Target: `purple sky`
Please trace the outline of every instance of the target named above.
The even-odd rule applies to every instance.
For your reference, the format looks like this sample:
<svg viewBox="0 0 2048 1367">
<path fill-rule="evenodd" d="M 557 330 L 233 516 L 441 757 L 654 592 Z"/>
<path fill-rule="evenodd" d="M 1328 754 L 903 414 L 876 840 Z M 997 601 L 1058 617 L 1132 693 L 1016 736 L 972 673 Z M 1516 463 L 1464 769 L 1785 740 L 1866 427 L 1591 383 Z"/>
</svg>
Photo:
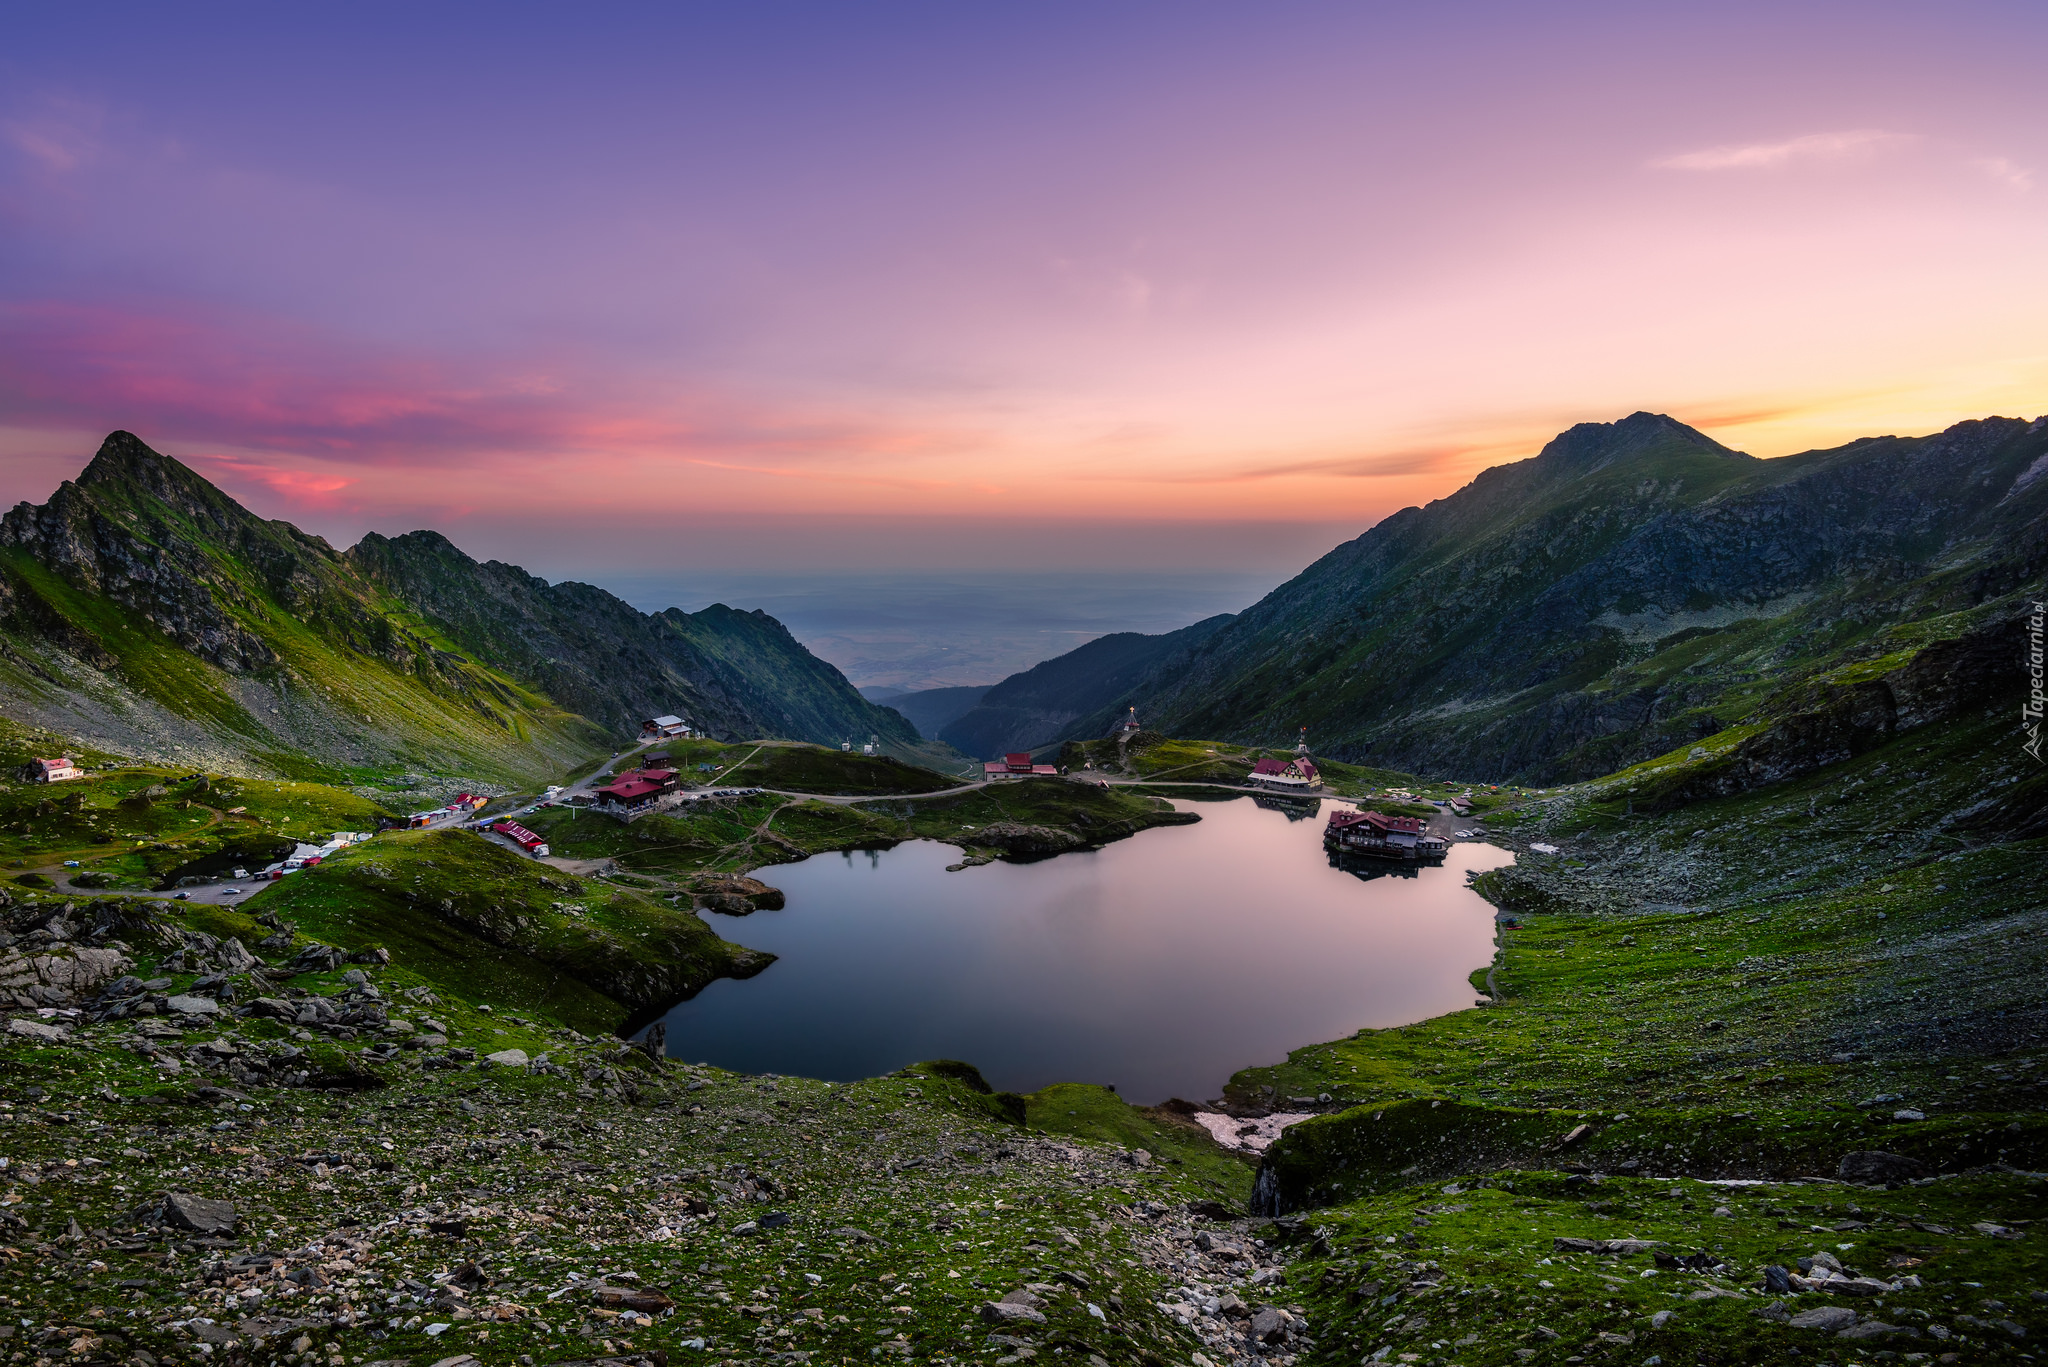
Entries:
<svg viewBox="0 0 2048 1367">
<path fill-rule="evenodd" d="M 256 507 L 348 542 L 363 530 L 438 525 L 467 546 L 559 574 L 742 563 L 771 567 L 1005 565 L 1293 568 L 1396 507 L 1439 495 L 1573 422 L 1660 408 L 1763 456 L 1986 413 L 2048 410 L 2047 6 L 2032 4 L 1342 4 L 417 6 L 12 5 L 0 54 L 0 499 L 43 498 L 116 426 L 189 460 Z"/>
</svg>

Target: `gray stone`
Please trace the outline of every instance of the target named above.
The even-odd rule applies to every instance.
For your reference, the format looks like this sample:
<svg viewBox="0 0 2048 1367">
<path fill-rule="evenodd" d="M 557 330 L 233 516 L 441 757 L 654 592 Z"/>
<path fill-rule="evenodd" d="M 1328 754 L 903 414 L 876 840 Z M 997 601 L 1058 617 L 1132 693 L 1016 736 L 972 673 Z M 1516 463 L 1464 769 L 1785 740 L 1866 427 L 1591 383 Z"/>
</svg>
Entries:
<svg viewBox="0 0 2048 1367">
<path fill-rule="evenodd" d="M 1864 1151 L 1847 1154 L 1839 1162 L 1837 1176 L 1841 1181 L 1868 1184 L 1879 1184 L 1906 1181 L 1931 1175 L 1926 1165 L 1913 1158 L 1881 1151 Z"/>
<path fill-rule="evenodd" d="M 1553 1237 L 1553 1252 L 1582 1252 L 1616 1256 L 1627 1256 L 1649 1251 L 1662 1246 L 1660 1242 L 1635 1239 L 1594 1239 L 1563 1237 Z"/>
<path fill-rule="evenodd" d="M 1794 1315 L 1786 1322 L 1790 1327 L 1834 1332 L 1850 1327 L 1858 1320 L 1857 1312 L 1846 1307 L 1832 1306 L 1822 1306 L 1806 1310 Z"/>
<path fill-rule="evenodd" d="M 529 1061 L 529 1057 L 523 1049 L 510 1048 L 485 1055 L 483 1061 L 494 1065 L 510 1067 L 524 1067 Z"/>
<path fill-rule="evenodd" d="M 1910 1331 L 1903 1331 L 1896 1326 L 1874 1319 L 1867 1319 L 1839 1331 L 1837 1337 L 1852 1340 L 1871 1339 Z"/>
<path fill-rule="evenodd" d="M 28 1019 L 18 1018 L 8 1021 L 7 1032 L 12 1035 L 50 1043 L 58 1043 L 69 1039 L 69 1031 L 62 1027 Z"/>
<path fill-rule="evenodd" d="M 172 1193 L 165 1196 L 162 1207 L 162 1220 L 169 1225 L 201 1234 L 223 1234 L 232 1232 L 237 1220 L 237 1214 L 232 1202 L 212 1200 L 182 1193 Z"/>
<path fill-rule="evenodd" d="M 1264 1307 L 1255 1313 L 1250 1321 L 1249 1332 L 1256 1341 L 1269 1344 L 1278 1343 L 1287 1337 L 1289 1325 L 1287 1316 L 1275 1307 Z"/>
<path fill-rule="evenodd" d="M 978 1313 L 986 1324 L 1011 1324 L 1016 1323 L 1045 1324 L 1046 1317 L 1037 1310 L 1024 1305 L 999 1301 L 983 1303 Z"/>
<path fill-rule="evenodd" d="M 218 1002 L 210 998 L 186 995 L 169 996 L 166 1007 L 171 1013 L 194 1015 L 217 1015 L 221 1011 Z"/>
</svg>

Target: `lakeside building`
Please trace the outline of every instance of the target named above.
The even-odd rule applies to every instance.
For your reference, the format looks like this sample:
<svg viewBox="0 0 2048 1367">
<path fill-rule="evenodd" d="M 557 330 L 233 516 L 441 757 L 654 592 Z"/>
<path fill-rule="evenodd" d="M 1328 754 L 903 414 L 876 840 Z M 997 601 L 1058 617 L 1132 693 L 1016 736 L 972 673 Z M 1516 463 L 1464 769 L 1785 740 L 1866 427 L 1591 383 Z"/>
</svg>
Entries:
<svg viewBox="0 0 2048 1367">
<path fill-rule="evenodd" d="M 1252 785 L 1278 791 L 1304 791 L 1321 787 L 1320 773 L 1307 755 L 1299 755 L 1291 760 L 1261 759 L 1254 764 L 1248 778 Z"/>
<path fill-rule="evenodd" d="M 46 783 L 71 780 L 83 777 L 83 772 L 68 755 L 52 758 L 34 758 L 24 767 L 28 781 Z"/>
<path fill-rule="evenodd" d="M 644 720 L 642 724 L 642 738 L 660 738 L 683 737 L 692 734 L 692 727 L 685 719 L 671 714 Z"/>
<path fill-rule="evenodd" d="M 1007 753 L 1003 760 L 984 762 L 984 775 L 986 779 L 1057 775 L 1059 771 L 1057 766 L 1049 764 L 1034 764 L 1028 752 Z"/>
<path fill-rule="evenodd" d="M 1334 851 L 1395 860 L 1431 860 L 1443 858 L 1448 850 L 1448 842 L 1427 833 L 1427 822 L 1417 818 L 1395 817 L 1369 811 L 1333 811 L 1326 822 L 1325 845 Z"/>
</svg>

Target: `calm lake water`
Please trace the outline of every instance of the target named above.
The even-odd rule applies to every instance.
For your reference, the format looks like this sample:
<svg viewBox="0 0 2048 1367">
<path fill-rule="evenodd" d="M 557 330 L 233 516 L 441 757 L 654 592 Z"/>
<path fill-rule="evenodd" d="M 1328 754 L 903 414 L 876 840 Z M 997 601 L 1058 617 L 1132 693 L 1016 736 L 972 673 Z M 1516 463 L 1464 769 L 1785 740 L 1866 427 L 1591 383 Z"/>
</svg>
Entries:
<svg viewBox="0 0 2048 1367">
<path fill-rule="evenodd" d="M 1133 1103 L 1214 1097 L 1237 1068 L 1282 1060 L 1289 1049 L 1373 1027 L 1405 1023 L 1473 1006 L 1469 974 L 1492 958 L 1493 908 L 1466 888 L 1466 873 L 1512 863 L 1511 853 L 1485 844 L 1455 844 L 1444 866 L 1367 879 L 1331 866 L 1321 846 L 1322 815 L 1296 820 L 1247 798 L 1179 804 L 1202 814 L 1200 824 L 1152 830 L 1097 851 L 1019 865 L 998 863 L 947 873 L 959 850 L 924 840 L 887 851 L 824 855 L 759 872 L 788 895 L 786 909 L 711 919 L 721 936 L 781 956 L 766 972 L 748 981 L 718 980 L 666 1017 L 670 1054 L 731 1069 L 852 1080 L 941 1056 L 973 1062 L 996 1088 L 1028 1092 L 1058 1080 L 1112 1084 Z"/>
</svg>

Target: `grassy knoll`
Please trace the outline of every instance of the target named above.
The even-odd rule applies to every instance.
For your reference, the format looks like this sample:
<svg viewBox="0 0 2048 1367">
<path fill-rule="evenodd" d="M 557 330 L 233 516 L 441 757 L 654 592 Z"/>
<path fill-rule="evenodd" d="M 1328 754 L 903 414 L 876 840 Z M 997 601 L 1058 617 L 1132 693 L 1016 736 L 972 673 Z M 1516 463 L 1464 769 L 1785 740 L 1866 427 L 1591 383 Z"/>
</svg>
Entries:
<svg viewBox="0 0 2048 1367">
<path fill-rule="evenodd" d="M 959 786 L 959 779 L 914 766 L 888 756 L 869 756 L 798 742 L 765 742 L 751 748 L 734 766 L 719 771 L 718 782 L 731 786 L 763 786 L 783 791 L 834 796 L 877 796 L 926 793 Z"/>
<path fill-rule="evenodd" d="M 526 820 L 560 856 L 581 859 L 612 859 L 627 871 L 667 878 L 746 871 L 837 850 L 885 848 L 909 839 L 932 839 L 960 845 L 971 858 L 1024 857 L 1095 847 L 1157 825 L 1185 823 L 1193 817 L 1172 811 L 1163 799 L 1056 779 L 1014 781 L 945 797 L 926 798 L 910 793 L 853 804 L 787 798 L 771 794 L 648 816 L 627 825 L 607 817 L 560 808 L 542 810 Z M 872 769 L 897 768 L 890 761 L 852 757 Z"/>
<path fill-rule="evenodd" d="M 1115 738 L 1069 742 L 1062 748 L 1060 761 L 1078 774 L 1090 768 L 1109 774 L 1172 783 L 1214 783 L 1237 786 L 1245 784 L 1252 767 L 1260 759 L 1292 760 L 1292 748 L 1242 746 L 1221 742 L 1181 739 L 1143 731 L 1121 743 Z M 1352 798 L 1376 796 L 1389 788 L 1402 788 L 1438 796 L 1473 791 L 1472 786 L 1446 782 L 1428 783 L 1407 773 L 1315 757 L 1315 762 L 1329 793 Z"/>
<path fill-rule="evenodd" d="M 372 830 L 389 809 L 348 791 L 320 784 L 206 775 L 154 766 L 129 766 L 57 785 L 15 784 L 0 786 L 0 861 L 14 868 L 49 867 L 74 858 L 111 887 L 154 888 L 184 872 L 213 872 L 252 859 L 265 863 L 291 841 L 323 839 L 337 830 Z"/>
<path fill-rule="evenodd" d="M 1054 832 L 1051 842 L 1057 850 L 1093 848 L 1158 825 L 1187 824 L 1195 814 L 1174 812 L 1163 799 L 1052 778 L 1036 778 L 997 783 L 971 792 L 914 803 L 869 802 L 862 807 L 872 815 L 897 817 L 913 836 L 962 845 L 975 855 L 1051 853 L 1018 846 L 1020 838 L 998 833 L 1020 831 Z"/>
<path fill-rule="evenodd" d="M 391 833 L 271 886 L 244 905 L 248 914 L 278 916 L 306 934 L 348 948 L 387 947 L 395 962 L 446 990 L 474 999 L 507 1001 L 585 1031 L 614 1031 L 632 1015 L 667 1005 L 720 976 L 744 976 L 765 966 L 773 957 L 729 945 L 693 914 L 625 889 L 565 875 L 464 831 Z"/>
<path fill-rule="evenodd" d="M 961 780 L 887 755 L 867 755 L 798 741 L 762 740 L 729 743 L 703 740 L 678 739 L 655 742 L 648 753 L 665 753 L 686 782 L 724 786 L 762 786 L 782 791 L 837 796 L 859 796 L 926 793 L 957 786 Z"/>
</svg>

